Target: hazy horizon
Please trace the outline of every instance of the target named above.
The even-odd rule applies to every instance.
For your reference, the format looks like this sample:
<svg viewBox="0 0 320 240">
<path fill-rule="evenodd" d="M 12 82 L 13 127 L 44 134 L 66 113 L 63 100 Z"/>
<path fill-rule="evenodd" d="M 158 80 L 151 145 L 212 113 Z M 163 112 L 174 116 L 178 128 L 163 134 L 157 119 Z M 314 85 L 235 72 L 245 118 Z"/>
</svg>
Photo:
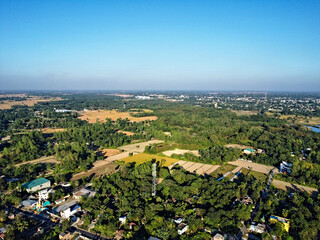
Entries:
<svg viewBox="0 0 320 240">
<path fill-rule="evenodd" d="M 131 90 L 216 91 L 294 91 L 315 92 L 320 91 L 320 1 L 216 1 L 89 1 L 49 1 L 0 1 L 0 90 L 102 90 Z"/>
</svg>

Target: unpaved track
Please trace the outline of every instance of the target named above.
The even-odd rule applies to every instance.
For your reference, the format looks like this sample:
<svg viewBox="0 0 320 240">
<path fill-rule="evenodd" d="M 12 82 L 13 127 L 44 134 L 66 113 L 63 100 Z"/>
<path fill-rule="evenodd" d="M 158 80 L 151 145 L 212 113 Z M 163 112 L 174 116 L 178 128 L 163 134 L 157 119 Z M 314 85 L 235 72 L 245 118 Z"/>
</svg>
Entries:
<svg viewBox="0 0 320 240">
<path fill-rule="evenodd" d="M 53 154 L 53 156 L 44 157 L 37 159 L 29 161 L 16 164 L 13 166 L 17 167 L 21 165 L 28 164 L 44 163 L 59 163 L 56 159 L 56 158 Z"/>
<path fill-rule="evenodd" d="M 275 167 L 256 163 L 244 161 L 242 160 L 235 160 L 237 161 L 232 161 L 227 163 L 233 165 L 240 167 L 246 168 L 248 169 L 252 168 L 253 171 L 260 172 L 265 174 L 269 174 L 269 172 Z"/>
</svg>

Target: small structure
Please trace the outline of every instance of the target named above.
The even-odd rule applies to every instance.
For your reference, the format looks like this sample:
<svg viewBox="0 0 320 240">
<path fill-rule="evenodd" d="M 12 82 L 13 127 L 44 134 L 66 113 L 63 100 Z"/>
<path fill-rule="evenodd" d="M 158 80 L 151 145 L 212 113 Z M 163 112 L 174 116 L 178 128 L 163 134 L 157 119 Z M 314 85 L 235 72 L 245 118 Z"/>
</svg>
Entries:
<svg viewBox="0 0 320 240">
<path fill-rule="evenodd" d="M 23 188 L 25 188 L 27 192 L 34 192 L 45 188 L 49 188 L 51 185 L 51 184 L 50 180 L 44 178 L 40 178 L 23 184 L 22 187 Z"/>
<path fill-rule="evenodd" d="M 224 236 L 218 233 L 216 233 L 213 238 L 213 240 L 224 240 Z"/>
<path fill-rule="evenodd" d="M 37 203 L 37 201 L 29 199 L 22 201 L 20 205 L 23 207 L 30 208 L 35 207 Z"/>
<path fill-rule="evenodd" d="M 178 225 L 178 234 L 181 235 L 187 231 L 188 229 L 188 225 L 183 223 L 182 223 Z"/>
<path fill-rule="evenodd" d="M 61 232 L 59 235 L 59 239 L 62 240 L 72 239 L 71 238 L 71 233 L 68 231 L 64 231 L 66 232 Z"/>
<path fill-rule="evenodd" d="M 291 171 L 291 167 L 294 165 L 292 163 L 288 163 L 284 161 L 280 164 L 280 172 L 289 173 L 290 175 Z"/>
<path fill-rule="evenodd" d="M 96 192 L 90 189 L 86 188 L 83 188 L 79 191 L 74 193 L 74 195 L 75 199 L 79 199 L 84 196 L 92 197 L 95 196 Z"/>
<path fill-rule="evenodd" d="M 182 222 L 184 219 L 180 217 L 177 217 L 172 220 L 177 224 L 183 223 Z"/>
<path fill-rule="evenodd" d="M 283 224 L 284 228 L 287 232 L 289 232 L 290 224 L 290 220 L 288 219 L 277 216 L 270 216 L 270 220 L 269 218 L 270 223 L 274 223 L 281 222 Z"/>
<path fill-rule="evenodd" d="M 120 216 L 122 217 L 119 217 L 119 222 L 120 220 L 121 224 L 125 224 L 126 222 L 126 218 L 128 217 L 124 216 Z"/>
<path fill-rule="evenodd" d="M 243 153 L 247 154 L 251 154 L 255 153 L 256 150 L 255 150 L 251 148 L 245 148 L 247 149 L 243 149 Z"/>
<path fill-rule="evenodd" d="M 66 218 L 67 219 L 74 215 L 76 213 L 80 211 L 81 211 L 81 207 L 78 205 L 77 201 L 71 201 L 55 208 L 53 211 L 54 213 L 59 214 L 62 218 Z"/>
<path fill-rule="evenodd" d="M 266 232 L 266 226 L 265 224 L 255 223 L 257 222 L 252 222 L 249 229 L 248 230 L 253 232 L 262 233 Z"/>
</svg>

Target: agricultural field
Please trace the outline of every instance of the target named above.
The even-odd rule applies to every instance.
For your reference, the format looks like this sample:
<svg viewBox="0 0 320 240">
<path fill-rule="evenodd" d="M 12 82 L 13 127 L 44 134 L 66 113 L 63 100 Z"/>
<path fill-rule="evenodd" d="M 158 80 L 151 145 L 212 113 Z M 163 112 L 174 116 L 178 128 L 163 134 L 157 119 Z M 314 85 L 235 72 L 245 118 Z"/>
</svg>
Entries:
<svg viewBox="0 0 320 240">
<path fill-rule="evenodd" d="M 116 110 L 92 110 L 88 111 L 84 111 L 78 112 L 80 114 L 79 118 L 82 120 L 88 121 L 89 123 L 104 122 L 105 122 L 107 118 L 112 119 L 110 120 L 115 121 L 118 119 L 129 119 L 131 123 L 132 122 L 139 122 L 148 120 L 150 121 L 155 120 L 158 118 L 156 116 L 136 117 L 131 116 L 130 112 L 123 112 L 119 112 Z M 133 112 L 131 112 L 131 113 L 135 113 Z"/>
<path fill-rule="evenodd" d="M 138 165 L 139 165 L 145 162 L 151 161 L 154 159 L 156 159 L 156 161 L 161 163 L 161 160 L 165 159 L 165 162 L 163 166 L 165 166 L 167 167 L 173 164 L 178 161 L 177 159 L 166 157 L 156 155 L 152 154 L 142 153 L 138 153 L 140 154 L 135 154 L 126 158 L 120 160 L 126 163 L 130 163 L 134 162 Z"/>
<path fill-rule="evenodd" d="M 32 106 L 39 102 L 43 102 L 58 101 L 63 100 L 62 98 L 58 97 L 51 98 L 46 98 L 35 96 L 28 96 L 21 94 L 23 95 L 16 96 L 18 95 L 0 95 L 0 97 L 26 97 L 27 99 L 22 101 L 10 100 L 6 100 L 0 101 L 0 110 L 6 109 L 10 109 L 15 105 L 21 105 Z"/>
</svg>

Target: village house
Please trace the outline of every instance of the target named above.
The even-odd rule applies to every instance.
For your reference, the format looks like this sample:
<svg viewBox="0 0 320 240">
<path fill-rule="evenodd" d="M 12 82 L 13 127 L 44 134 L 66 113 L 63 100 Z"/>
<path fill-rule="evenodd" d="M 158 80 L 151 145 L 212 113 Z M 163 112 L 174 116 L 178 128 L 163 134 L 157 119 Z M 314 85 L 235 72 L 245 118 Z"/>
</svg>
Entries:
<svg viewBox="0 0 320 240">
<path fill-rule="evenodd" d="M 178 234 L 181 235 L 187 231 L 188 229 L 188 225 L 183 223 L 182 223 L 178 225 Z"/>
<path fill-rule="evenodd" d="M 51 184 L 50 180 L 44 178 L 40 178 L 23 184 L 22 187 L 22 188 L 26 189 L 27 192 L 34 192 L 45 188 L 49 188 L 51 185 Z"/>
</svg>

